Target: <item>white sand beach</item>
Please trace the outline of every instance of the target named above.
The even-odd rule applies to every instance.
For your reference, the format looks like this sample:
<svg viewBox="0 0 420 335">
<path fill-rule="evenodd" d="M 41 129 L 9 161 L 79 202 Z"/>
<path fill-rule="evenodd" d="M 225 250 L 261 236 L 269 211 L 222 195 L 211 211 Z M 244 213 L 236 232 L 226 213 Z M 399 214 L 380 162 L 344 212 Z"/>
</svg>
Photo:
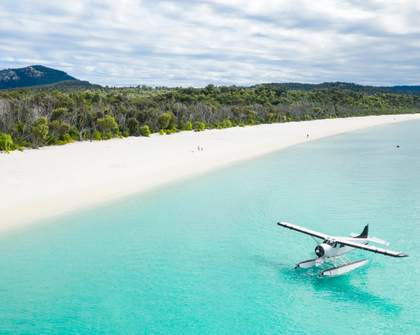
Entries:
<svg viewBox="0 0 420 335">
<path fill-rule="evenodd" d="M 283 123 L 198 132 L 183 132 L 171 135 L 118 139 L 96 142 L 80 142 L 62 146 L 46 147 L 35 150 L 26 150 L 22 152 L 0 153 L 0 210 L 1 214 L 0 231 L 15 229 L 35 221 L 77 209 L 94 205 L 171 182 L 195 175 L 239 161 L 249 159 L 297 144 L 369 127 L 416 119 L 420 119 L 420 114 L 398 115 L 376 116 Z"/>
</svg>

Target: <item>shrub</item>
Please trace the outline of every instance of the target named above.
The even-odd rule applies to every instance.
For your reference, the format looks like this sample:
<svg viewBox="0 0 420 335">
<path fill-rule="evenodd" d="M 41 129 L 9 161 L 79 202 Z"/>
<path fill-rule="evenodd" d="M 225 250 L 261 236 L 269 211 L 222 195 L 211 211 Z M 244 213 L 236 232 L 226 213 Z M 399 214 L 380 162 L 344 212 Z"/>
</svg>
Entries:
<svg viewBox="0 0 420 335">
<path fill-rule="evenodd" d="M 54 144 L 58 145 L 62 145 L 73 142 L 73 138 L 68 134 L 66 134 L 61 138 L 63 139 L 55 140 Z"/>
<path fill-rule="evenodd" d="M 114 136 L 114 134 L 113 133 L 108 131 L 109 132 L 103 132 L 101 133 L 102 139 L 106 140 L 109 139 L 113 138 Z"/>
<path fill-rule="evenodd" d="M 169 126 L 171 122 L 172 116 L 172 114 L 168 112 L 166 112 L 161 114 L 160 114 L 158 118 L 158 124 L 160 129 L 167 129 Z"/>
<path fill-rule="evenodd" d="M 132 117 L 127 120 L 127 125 L 129 134 L 133 136 L 138 136 L 139 134 L 139 123 L 137 119 L 133 117 Z"/>
<path fill-rule="evenodd" d="M 100 132 L 99 131 L 95 131 L 93 134 L 92 139 L 95 140 L 102 140 L 102 137 Z"/>
<path fill-rule="evenodd" d="M 77 141 L 81 139 L 80 131 L 75 127 L 73 125 L 71 128 L 70 126 L 69 134 L 73 140 Z"/>
<path fill-rule="evenodd" d="M 266 118 L 266 122 L 271 123 L 272 123 L 276 121 L 276 114 L 271 112 L 269 112 L 268 114 L 267 112 Z"/>
<path fill-rule="evenodd" d="M 61 108 L 55 108 L 52 112 L 51 116 L 51 120 L 57 120 L 61 118 L 67 114 L 68 113 L 68 109 L 64 107 L 59 107 Z"/>
<path fill-rule="evenodd" d="M 15 140 L 14 138 L 13 144 L 15 149 L 20 150 L 25 147 L 32 147 L 32 143 L 27 140 L 20 138 L 16 138 Z"/>
<path fill-rule="evenodd" d="M 107 115 L 102 118 L 97 119 L 96 123 L 98 127 L 101 131 L 102 138 L 110 138 L 118 134 L 119 132 L 119 128 L 117 123 L 115 119 L 112 115 Z"/>
<path fill-rule="evenodd" d="M 3 151 L 8 152 L 15 149 L 12 137 L 11 136 L 11 135 L 3 133 L 0 133 L 0 151 Z"/>
<path fill-rule="evenodd" d="M 139 128 L 139 130 L 141 135 L 147 137 L 149 137 L 151 133 L 150 129 L 148 125 L 144 125 Z"/>
<path fill-rule="evenodd" d="M 184 130 L 191 131 L 193 129 L 193 125 L 191 121 L 188 121 L 185 125 Z"/>
<path fill-rule="evenodd" d="M 35 146 L 38 146 L 44 143 L 47 139 L 49 130 L 48 121 L 45 117 L 41 117 L 34 122 L 31 128 L 31 133 Z"/>
<path fill-rule="evenodd" d="M 69 143 L 73 142 L 73 137 L 69 134 L 65 134 L 62 139 L 62 141 L 65 145 L 65 143 Z"/>
<path fill-rule="evenodd" d="M 168 134 L 172 134 L 177 132 L 177 129 L 175 128 L 171 128 L 169 129 L 168 129 L 165 131 L 167 135 Z"/>
<path fill-rule="evenodd" d="M 257 115 L 255 111 L 248 111 L 247 116 L 247 124 L 252 125 L 256 124 L 256 119 Z"/>
<path fill-rule="evenodd" d="M 197 131 L 201 131 L 205 130 L 205 123 L 203 122 L 196 122 L 194 126 L 194 130 Z"/>
<path fill-rule="evenodd" d="M 65 135 L 69 135 L 70 125 L 62 121 L 56 120 L 54 120 L 50 122 L 49 127 L 49 131 L 52 137 L 60 140 L 64 140 L 63 139 Z"/>
<path fill-rule="evenodd" d="M 165 135 L 166 133 L 167 132 L 163 129 L 162 128 L 159 132 L 160 135 Z"/>
<path fill-rule="evenodd" d="M 233 126 L 233 125 L 230 119 L 225 119 L 224 121 L 223 119 L 222 126 L 224 128 L 229 128 Z"/>
</svg>

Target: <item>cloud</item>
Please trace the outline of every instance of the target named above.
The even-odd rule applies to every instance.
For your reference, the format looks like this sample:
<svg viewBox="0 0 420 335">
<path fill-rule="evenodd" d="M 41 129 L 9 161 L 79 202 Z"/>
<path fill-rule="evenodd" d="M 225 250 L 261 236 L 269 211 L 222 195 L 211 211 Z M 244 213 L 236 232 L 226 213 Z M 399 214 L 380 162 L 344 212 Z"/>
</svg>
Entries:
<svg viewBox="0 0 420 335">
<path fill-rule="evenodd" d="M 245 85 L 264 82 L 299 81 L 303 82 L 344 81 L 382 85 L 403 83 L 408 84 L 419 83 L 416 74 L 420 73 L 420 27 L 417 22 L 420 14 L 420 3 L 416 0 L 383 1 L 369 0 L 318 1 L 302 0 L 289 1 L 281 0 L 207 0 L 201 1 L 187 0 L 171 1 L 101 0 L 60 1 L 38 0 L 2 0 L 0 4 L 0 67 L 18 67 L 35 63 L 62 69 L 79 78 L 106 85 L 136 85 L 203 86 L 209 83 Z"/>
</svg>

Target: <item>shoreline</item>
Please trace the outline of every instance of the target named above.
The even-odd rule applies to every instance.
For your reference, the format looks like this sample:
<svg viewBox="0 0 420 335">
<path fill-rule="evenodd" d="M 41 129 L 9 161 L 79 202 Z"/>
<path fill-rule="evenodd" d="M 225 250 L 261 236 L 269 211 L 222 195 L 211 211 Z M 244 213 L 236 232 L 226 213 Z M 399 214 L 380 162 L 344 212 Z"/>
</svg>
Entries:
<svg viewBox="0 0 420 335">
<path fill-rule="evenodd" d="M 221 129 L 208 130 L 201 132 L 182 132 L 171 135 L 144 137 L 133 137 L 95 142 L 78 142 L 61 146 L 44 147 L 39 149 L 31 149 L 21 152 L 15 151 L 8 154 L 0 153 L 0 210 L 2 217 L 0 224 L 0 233 L 21 228 L 37 221 L 76 210 L 90 207 L 129 195 L 146 191 L 179 180 L 206 173 L 214 169 L 223 167 L 233 163 L 258 157 L 298 144 L 366 128 L 412 120 L 420 120 L 420 114 L 401 114 L 399 115 L 369 116 L 269 124 Z"/>
</svg>

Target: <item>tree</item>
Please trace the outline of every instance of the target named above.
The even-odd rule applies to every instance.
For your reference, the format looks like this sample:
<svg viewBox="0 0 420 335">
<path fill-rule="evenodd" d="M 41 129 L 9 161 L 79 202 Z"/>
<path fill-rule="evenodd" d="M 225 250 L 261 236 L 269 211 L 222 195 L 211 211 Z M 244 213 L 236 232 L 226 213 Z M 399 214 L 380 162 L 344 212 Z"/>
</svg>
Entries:
<svg viewBox="0 0 420 335">
<path fill-rule="evenodd" d="M 2 133 L 0 133 L 0 151 L 3 151 L 8 152 L 12 150 L 14 150 L 14 145 L 12 137 L 8 134 Z"/>
<path fill-rule="evenodd" d="M 48 120 L 44 117 L 41 117 L 34 122 L 31 128 L 31 133 L 35 146 L 38 146 L 44 144 L 48 136 L 49 128 L 48 124 Z"/>
</svg>

